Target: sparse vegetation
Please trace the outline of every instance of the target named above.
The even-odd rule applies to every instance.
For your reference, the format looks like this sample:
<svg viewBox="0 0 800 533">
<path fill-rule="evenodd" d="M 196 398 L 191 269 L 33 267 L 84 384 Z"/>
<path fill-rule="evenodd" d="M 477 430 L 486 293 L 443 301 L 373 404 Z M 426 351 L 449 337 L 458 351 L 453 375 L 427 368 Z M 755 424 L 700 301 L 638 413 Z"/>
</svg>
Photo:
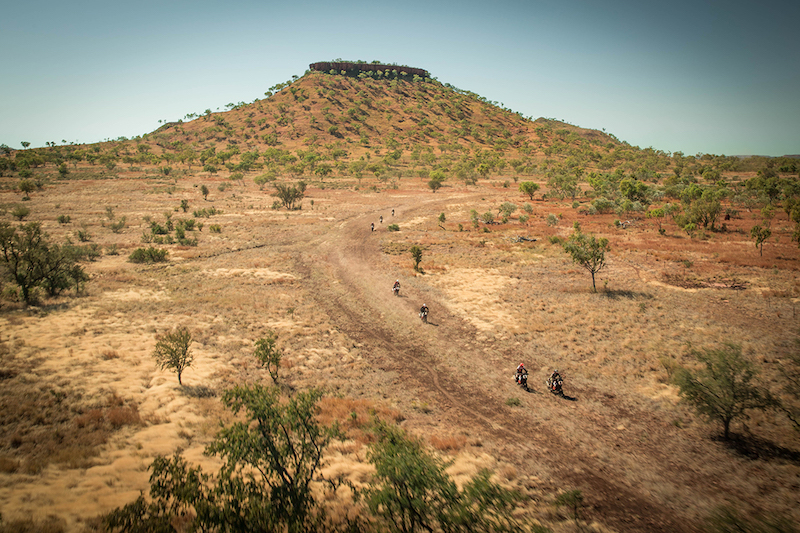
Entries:
<svg viewBox="0 0 800 533">
<path fill-rule="evenodd" d="M 153 247 L 146 248 L 138 248 L 129 255 L 129 261 L 133 263 L 153 263 L 168 261 L 168 251 L 165 249 L 161 249 Z"/>
</svg>

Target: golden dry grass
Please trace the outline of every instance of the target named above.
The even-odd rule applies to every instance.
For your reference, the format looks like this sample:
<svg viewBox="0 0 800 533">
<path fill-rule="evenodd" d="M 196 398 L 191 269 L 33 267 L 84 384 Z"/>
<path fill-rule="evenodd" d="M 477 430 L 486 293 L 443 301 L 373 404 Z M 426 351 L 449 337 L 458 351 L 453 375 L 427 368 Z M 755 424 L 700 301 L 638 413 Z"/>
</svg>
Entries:
<svg viewBox="0 0 800 533">
<path fill-rule="evenodd" d="M 104 251 L 115 245 L 120 255 L 104 255 L 86 267 L 92 277 L 83 296 L 66 295 L 30 309 L 9 301 L 0 303 L 0 381 L 3 440 L 0 444 L 0 513 L 20 521 L 44 504 L 74 532 L 91 517 L 133 500 L 146 486 L 151 458 L 182 448 L 193 463 L 214 464 L 201 452 L 227 414 L 216 397 L 200 397 L 179 388 L 175 374 L 157 369 L 151 356 L 156 334 L 179 324 L 191 328 L 195 362 L 183 375 L 185 385 L 219 392 L 236 383 L 272 382 L 252 356 L 254 342 L 272 330 L 284 355 L 279 381 L 297 389 L 318 386 L 328 393 L 320 405 L 320 420 L 340 423 L 351 440 L 336 447 L 330 468 L 363 484 L 370 474 L 363 450 L 372 416 L 392 420 L 457 459 L 455 475 L 465 479 L 480 467 L 490 467 L 505 484 L 527 491 L 526 513 L 562 532 L 573 527 L 550 511 L 554 492 L 563 482 L 583 489 L 589 502 L 609 496 L 592 492 L 591 474 L 620 479 L 638 495 L 691 522 L 732 497 L 743 506 L 795 517 L 797 463 L 784 457 L 747 459 L 713 439 L 716 431 L 681 403 L 667 379 L 664 357 L 687 365 L 686 346 L 704 347 L 735 340 L 756 360 L 771 386 L 777 387 L 777 362 L 791 350 L 798 327 L 798 250 L 785 239 L 766 247 L 763 259 L 739 229 L 752 221 L 734 220 L 728 232 L 693 241 L 666 223 L 667 237 L 642 221 L 625 230 L 612 227 L 613 216 L 582 216 L 565 203 L 526 200 L 501 187 L 445 187 L 433 196 L 419 180 L 402 180 L 397 190 L 366 180 L 359 191 L 312 186 L 302 211 L 271 210 L 272 198 L 249 183 L 214 191 L 205 202 L 195 187 L 201 178 L 56 181 L 30 200 L 31 220 L 41 221 L 54 240 L 72 237 L 82 223 Z M 197 247 L 168 246 L 171 260 L 163 265 L 135 265 L 125 261 L 153 220 L 190 218 L 177 210 L 182 198 L 194 209 L 213 206 L 223 213 L 208 218 Z M 585 231 L 608 236 L 612 245 L 608 266 L 598 276 L 598 293 L 592 293 L 590 279 L 547 237 L 568 236 L 576 219 Z M 490 211 L 506 200 L 535 206 L 528 224 L 490 225 L 488 233 L 471 229 L 469 210 Z M 795 451 L 798 439 L 778 414 L 752 417 L 745 430 L 777 446 Z M 565 391 L 578 401 L 564 402 L 544 393 L 540 384 L 555 365 L 567 377 Z M 523 394 L 510 379 L 520 360 L 530 368 L 533 393 Z M 106 205 L 128 221 L 120 234 L 103 225 Z M 366 231 L 378 214 L 400 226 L 401 232 Z M 424 247 L 423 275 L 415 274 L 408 249 L 413 243 Z M 423 300 L 431 306 L 431 326 L 420 329 L 414 313 Z M 515 435 L 515 423 L 542 435 L 535 445 Z M 545 225 L 548 213 L 563 214 L 557 227 Z M 401 277 L 401 298 L 392 297 L 388 288 Z M 515 235 L 535 236 L 537 242 L 512 243 Z M 1 203 L 15 201 L 13 192 L 0 191 Z M 446 231 L 437 226 L 440 212 L 447 213 Z M 57 224 L 60 213 L 69 213 L 72 224 Z M 520 397 L 520 407 L 506 407 L 506 399 Z M 604 515 L 598 512 L 594 529 L 601 532 Z M 221 225 L 222 233 L 209 233 L 210 223 Z M 486 404 L 489 414 L 465 404 Z M 720 489 L 704 483 L 716 479 Z"/>
</svg>

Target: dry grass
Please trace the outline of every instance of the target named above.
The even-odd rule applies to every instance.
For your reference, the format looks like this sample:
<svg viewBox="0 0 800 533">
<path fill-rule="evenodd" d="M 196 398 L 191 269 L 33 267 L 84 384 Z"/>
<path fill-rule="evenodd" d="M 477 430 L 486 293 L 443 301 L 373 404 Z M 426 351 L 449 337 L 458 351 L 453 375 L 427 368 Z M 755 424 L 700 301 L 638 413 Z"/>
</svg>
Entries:
<svg viewBox="0 0 800 533">
<path fill-rule="evenodd" d="M 792 516 L 797 466 L 789 460 L 745 460 L 711 439 L 716 431 L 679 403 L 662 360 L 688 364 L 686 345 L 701 347 L 736 339 L 771 380 L 778 374 L 774 362 L 787 353 L 797 329 L 797 251 L 786 240 L 765 249 L 764 260 L 734 227 L 700 242 L 669 227 L 665 238 L 643 224 L 624 231 L 611 227 L 614 216 L 584 217 L 564 203 L 536 201 L 529 224 L 492 225 L 489 233 L 472 230 L 468 210 L 488 211 L 508 199 L 523 204 L 507 189 L 448 187 L 432 196 L 418 180 L 401 180 L 399 192 L 309 188 L 315 207 L 289 213 L 268 209 L 272 199 L 249 183 L 218 193 L 215 180 L 195 176 L 167 182 L 148 178 L 57 182 L 31 200 L 32 214 L 58 240 L 73 231 L 56 223 L 53 213 L 68 212 L 76 228 L 84 221 L 100 246 L 118 245 L 120 256 L 105 256 L 87 267 L 93 277 L 84 296 L 45 302 L 39 311 L 26 311 L 16 304 L 0 303 L 0 426 L 7 437 L 0 442 L 0 470 L 7 479 L 0 512 L 39 510 L 38 498 L 52 498 L 69 531 L 77 531 L 79 520 L 131 501 L 147 484 L 147 466 L 155 455 L 183 448 L 193 461 L 203 462 L 202 449 L 228 414 L 213 393 L 240 383 L 272 383 L 251 355 L 254 341 L 273 330 L 284 353 L 280 381 L 294 391 L 316 385 L 330 393 L 320 402 L 320 421 L 341 424 L 351 441 L 342 449 L 341 472 L 361 473 L 372 417 L 394 421 L 445 453 L 466 453 L 477 445 L 496 460 L 498 478 L 529 490 L 531 514 L 545 520 L 550 498 L 549 470 L 563 452 L 566 464 L 590 471 L 600 462 L 610 478 L 620 473 L 667 509 L 692 521 L 719 502 L 718 493 L 699 486 L 693 479 L 713 479 L 743 500 Z M 170 247 L 171 262 L 160 266 L 131 265 L 124 259 L 146 228 L 145 215 L 159 221 L 185 197 L 195 209 L 212 205 L 225 213 L 207 219 L 197 247 Z M 451 402 L 459 397 L 451 379 L 498 409 L 496 423 L 508 429 L 511 417 L 555 430 L 564 450 L 540 450 L 491 430 Z M 598 275 L 598 293 L 591 293 L 590 277 L 546 237 L 568 235 L 575 219 L 585 231 L 610 237 L 609 266 Z M 195 362 L 179 387 L 173 373 L 158 371 L 151 358 L 155 332 L 183 323 L 195 330 Z M 361 236 L 343 233 L 349 220 L 380 214 L 401 226 L 401 232 L 376 231 L 365 246 L 375 245 L 376 254 L 358 255 Z M 778 415 L 751 419 L 749 431 L 787 449 L 796 449 L 796 438 Z M 540 393 L 541 382 L 554 365 L 567 377 L 565 391 L 578 399 L 568 403 Z M 363 312 L 362 323 L 377 323 L 388 338 L 380 341 L 348 328 L 347 316 Z M 129 222 L 119 235 L 97 224 L 107 203 Z M 529 368 L 535 393 L 522 394 L 509 379 L 521 359 Z M 423 297 L 432 308 L 433 326 L 420 330 L 413 309 Z M 424 245 L 423 275 L 414 277 L 408 247 Z M 213 190 L 208 203 L 199 198 L 195 185 L 204 182 Z M 543 218 L 550 212 L 564 214 L 556 228 L 547 227 Z M 388 287 L 402 276 L 401 298 L 392 299 Z M 535 243 L 510 243 L 509 237 L 522 234 L 539 238 Z M 405 343 L 400 354 L 386 349 L 396 337 Z M 447 232 L 434 223 L 441 211 L 447 212 Z M 510 396 L 520 396 L 520 407 L 508 408 L 502 403 Z M 551 516 L 554 531 L 572 530 Z M 221 235 L 207 231 L 211 222 L 222 225 Z M 424 384 L 435 372 L 440 389 Z"/>
</svg>

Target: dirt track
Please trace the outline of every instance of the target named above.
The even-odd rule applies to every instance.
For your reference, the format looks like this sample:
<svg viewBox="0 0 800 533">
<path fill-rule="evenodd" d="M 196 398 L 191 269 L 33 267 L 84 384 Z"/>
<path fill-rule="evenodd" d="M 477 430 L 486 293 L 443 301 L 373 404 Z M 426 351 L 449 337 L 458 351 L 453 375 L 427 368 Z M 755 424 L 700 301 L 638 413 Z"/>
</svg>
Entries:
<svg viewBox="0 0 800 533">
<path fill-rule="evenodd" d="M 468 427 L 494 453 L 519 465 L 524 473 L 542 480 L 540 488 L 552 490 L 578 488 L 586 494 L 591 516 L 620 531 L 693 531 L 673 510 L 627 483 L 624 466 L 597 458 L 609 453 L 633 456 L 638 463 L 652 463 L 655 476 L 667 476 L 680 486 L 690 482 L 689 475 L 670 463 L 658 447 L 635 446 L 634 450 L 624 445 L 625 440 L 615 438 L 615 429 L 622 414 L 629 423 L 655 431 L 659 424 L 648 415 L 636 413 L 608 392 L 590 388 L 578 389 L 568 383 L 567 390 L 573 401 L 560 399 L 537 387 L 539 378 L 531 376 L 532 393 L 524 394 L 522 411 L 505 406 L 504 399 L 518 392 L 511 378 L 519 348 L 507 341 L 476 341 L 477 330 L 452 313 L 436 291 L 420 284 L 415 278 L 401 279 L 401 298 L 394 298 L 389 289 L 395 275 L 382 259 L 379 246 L 380 234 L 369 231 L 369 220 L 378 218 L 378 212 L 354 217 L 307 249 L 316 250 L 301 257 L 305 277 L 312 282 L 317 303 L 331 316 L 341 330 L 361 345 L 374 372 L 367 378 L 382 384 L 385 395 L 422 398 L 436 406 L 438 427 L 449 426 L 454 432 Z M 438 200 L 430 199 L 422 207 L 400 206 L 397 210 L 406 220 L 422 209 L 429 212 Z M 422 326 L 415 313 L 423 301 L 431 308 L 430 325 Z M 559 414 L 554 421 L 540 418 L 536 410 L 545 402 Z"/>
</svg>

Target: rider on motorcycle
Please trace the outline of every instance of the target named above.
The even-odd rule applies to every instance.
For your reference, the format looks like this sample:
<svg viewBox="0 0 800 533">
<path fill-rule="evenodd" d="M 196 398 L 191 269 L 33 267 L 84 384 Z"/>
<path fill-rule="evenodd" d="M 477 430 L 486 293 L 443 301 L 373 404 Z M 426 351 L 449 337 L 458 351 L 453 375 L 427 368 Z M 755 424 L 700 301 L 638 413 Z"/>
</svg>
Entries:
<svg viewBox="0 0 800 533">
<path fill-rule="evenodd" d="M 395 290 L 399 291 L 400 285 L 399 279 L 395 281 L 393 287 L 393 291 Z"/>
<path fill-rule="evenodd" d="M 560 374 L 557 368 L 551 375 L 548 381 L 550 390 L 556 392 L 560 392 L 563 381 L 563 379 Z"/>
<path fill-rule="evenodd" d="M 423 317 L 427 315 L 429 310 L 427 306 L 424 303 L 420 309 L 420 317 Z"/>
<path fill-rule="evenodd" d="M 527 374 L 527 369 L 525 369 L 524 364 L 525 363 L 520 363 L 517 368 L 516 371 L 516 379 L 517 383 L 521 383 L 521 378 L 522 376 Z"/>
</svg>

